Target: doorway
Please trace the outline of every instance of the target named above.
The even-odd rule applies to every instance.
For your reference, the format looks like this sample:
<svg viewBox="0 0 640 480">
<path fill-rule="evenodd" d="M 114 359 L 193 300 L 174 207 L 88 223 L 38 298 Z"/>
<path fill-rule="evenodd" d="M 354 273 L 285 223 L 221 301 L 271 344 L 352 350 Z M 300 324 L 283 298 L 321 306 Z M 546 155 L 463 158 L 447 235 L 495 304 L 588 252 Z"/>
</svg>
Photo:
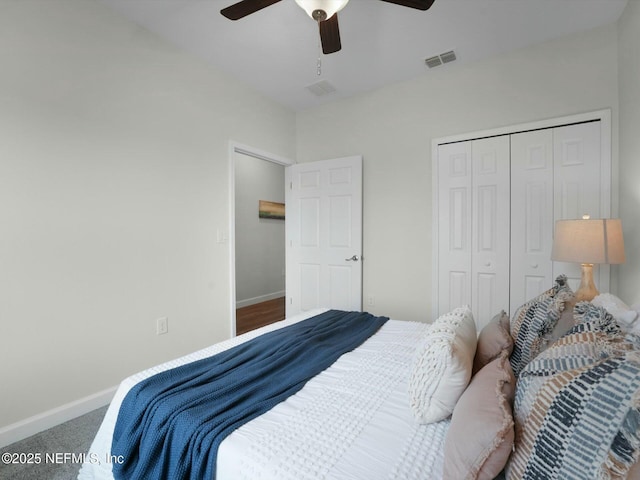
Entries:
<svg viewBox="0 0 640 480">
<path fill-rule="evenodd" d="M 231 335 L 234 336 L 284 318 L 285 280 L 285 221 L 277 215 L 269 214 L 262 203 L 263 215 L 259 214 L 261 201 L 273 205 L 284 204 L 285 192 L 285 167 L 293 163 L 289 160 L 248 147 L 232 143 L 230 155 L 230 240 L 231 262 Z"/>
</svg>

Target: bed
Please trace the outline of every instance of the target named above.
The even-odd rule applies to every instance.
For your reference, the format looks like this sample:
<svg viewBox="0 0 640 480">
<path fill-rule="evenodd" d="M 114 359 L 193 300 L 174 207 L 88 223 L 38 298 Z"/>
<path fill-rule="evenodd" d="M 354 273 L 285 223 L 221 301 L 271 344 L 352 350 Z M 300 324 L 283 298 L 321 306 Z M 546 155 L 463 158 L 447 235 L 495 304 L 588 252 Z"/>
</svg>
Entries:
<svg viewBox="0 0 640 480">
<path fill-rule="evenodd" d="M 422 323 L 390 320 L 357 350 L 345 355 L 327 370 L 310 381 L 304 389 L 249 424 L 230 435 L 222 444 L 219 451 L 216 479 L 254 479 L 256 470 L 264 470 L 259 478 L 287 479 L 320 478 L 410 478 L 423 470 L 438 472 L 442 471 L 442 447 L 449 421 L 444 421 L 426 430 L 418 428 L 408 408 L 407 378 L 403 371 L 407 371 L 414 348 L 414 339 L 422 335 L 428 326 Z M 120 405 L 127 392 L 138 382 L 160 372 L 198 360 L 233 347 L 265 333 L 291 325 L 324 312 L 323 309 L 311 311 L 239 336 L 186 356 L 149 369 L 127 378 L 119 387 L 90 450 L 101 462 L 85 462 L 80 472 L 79 479 L 113 479 L 111 465 L 101 460 L 111 453 L 111 440 Z M 285 429 L 292 431 L 286 444 L 279 437 Z M 333 448 L 339 441 L 346 446 L 344 452 Z M 419 450 L 432 451 L 433 455 L 417 456 Z M 331 426 L 324 421 L 333 417 L 337 423 Z"/>
<path fill-rule="evenodd" d="M 551 289 L 520 307 L 511 318 L 501 311 L 478 333 L 469 308 L 462 306 L 428 324 L 388 319 L 363 342 L 306 382 L 302 388 L 264 413 L 233 430 L 218 446 L 213 477 L 218 480 L 291 479 L 388 479 L 597 478 L 639 478 L 637 463 L 640 452 L 640 367 L 637 337 L 620 330 L 619 321 L 602 306 L 574 304 L 565 279 L 559 278 Z M 81 480 L 114 480 L 113 465 L 121 460 L 111 450 L 120 410 L 130 391 L 155 376 L 232 349 L 329 313 L 324 309 L 308 312 L 239 336 L 131 376 L 121 383 L 77 477 Z M 572 427 L 553 420 L 565 408 L 562 397 L 576 385 L 578 374 L 601 368 L 620 363 L 622 375 L 603 375 L 604 389 L 582 387 L 580 407 L 572 410 Z M 613 389 L 621 393 L 616 401 L 608 403 L 612 414 L 593 423 L 594 399 Z M 599 453 L 588 455 L 589 462 L 571 438 Z M 554 455 L 544 453 L 549 441 L 555 442 Z M 558 424 L 565 425 L 560 439 L 556 438 Z M 164 462 L 161 455 L 153 462 Z"/>
</svg>

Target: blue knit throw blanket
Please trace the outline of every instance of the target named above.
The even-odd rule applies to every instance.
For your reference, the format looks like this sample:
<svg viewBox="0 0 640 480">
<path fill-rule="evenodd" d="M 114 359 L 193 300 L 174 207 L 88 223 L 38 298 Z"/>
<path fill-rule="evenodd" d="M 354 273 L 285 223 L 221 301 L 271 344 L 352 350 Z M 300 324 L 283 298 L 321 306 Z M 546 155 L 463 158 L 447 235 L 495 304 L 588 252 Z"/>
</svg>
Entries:
<svg viewBox="0 0 640 480">
<path fill-rule="evenodd" d="M 307 381 L 330 366 L 343 354 L 356 348 L 377 331 L 388 319 L 361 312 L 347 312 L 331 310 L 287 327 L 267 333 L 216 355 L 157 374 L 135 385 L 126 396 L 121 406 L 113 435 L 111 454 L 123 459 L 123 463 L 113 463 L 114 479 L 143 479 L 198 480 L 215 478 L 218 447 L 226 436 L 245 423 L 257 417 L 302 388 Z"/>
</svg>

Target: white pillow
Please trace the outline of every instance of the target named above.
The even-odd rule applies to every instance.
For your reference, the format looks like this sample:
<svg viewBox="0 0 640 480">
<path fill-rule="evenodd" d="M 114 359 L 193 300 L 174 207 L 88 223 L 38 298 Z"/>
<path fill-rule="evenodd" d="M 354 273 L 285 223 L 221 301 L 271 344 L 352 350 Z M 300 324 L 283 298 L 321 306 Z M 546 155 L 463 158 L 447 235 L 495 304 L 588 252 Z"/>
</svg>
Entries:
<svg viewBox="0 0 640 480">
<path fill-rule="evenodd" d="M 477 341 L 476 329 L 471 310 L 467 306 L 457 308 L 450 312 L 439 317 L 432 325 L 416 350 L 409 381 L 410 406 L 416 419 L 423 424 L 437 422 L 450 416 L 458 400 L 470 381 Z"/>
<path fill-rule="evenodd" d="M 615 319 L 624 332 L 632 331 L 635 322 L 638 316 L 638 312 L 625 304 L 621 299 L 610 293 L 603 293 L 593 298 L 591 302 L 593 304 L 605 308 Z"/>
</svg>

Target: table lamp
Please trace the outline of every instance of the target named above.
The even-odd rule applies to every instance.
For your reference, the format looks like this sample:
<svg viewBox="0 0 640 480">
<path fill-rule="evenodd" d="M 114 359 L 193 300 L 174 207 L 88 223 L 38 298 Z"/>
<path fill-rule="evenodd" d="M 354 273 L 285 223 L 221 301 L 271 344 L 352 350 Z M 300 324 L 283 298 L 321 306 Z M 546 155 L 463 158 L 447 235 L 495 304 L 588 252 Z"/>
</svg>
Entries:
<svg viewBox="0 0 640 480">
<path fill-rule="evenodd" d="M 599 294 L 593 280 L 593 264 L 624 264 L 625 258 L 622 228 L 620 219 L 590 219 L 589 215 L 584 215 L 582 219 L 564 220 L 556 220 L 551 259 L 557 261 L 581 263 L 581 282 L 579 288 L 576 292 L 576 301 L 590 301 Z"/>
</svg>

